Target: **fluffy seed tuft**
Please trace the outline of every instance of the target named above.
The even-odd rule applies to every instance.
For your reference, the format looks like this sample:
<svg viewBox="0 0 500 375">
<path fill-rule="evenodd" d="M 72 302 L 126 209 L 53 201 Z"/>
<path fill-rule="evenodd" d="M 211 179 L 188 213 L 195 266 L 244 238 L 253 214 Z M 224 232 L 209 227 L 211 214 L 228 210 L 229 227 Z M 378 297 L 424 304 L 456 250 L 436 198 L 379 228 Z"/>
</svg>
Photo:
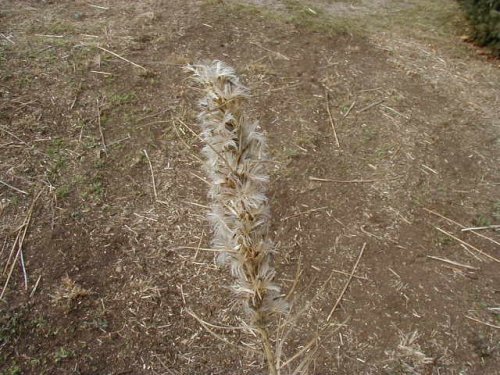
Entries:
<svg viewBox="0 0 500 375">
<path fill-rule="evenodd" d="M 270 210 L 266 193 L 268 184 L 266 143 L 265 138 L 257 122 L 248 120 L 244 115 L 241 108 L 249 96 L 249 90 L 241 84 L 234 70 L 219 60 L 204 64 L 189 65 L 186 69 L 193 73 L 194 78 L 204 89 L 205 94 L 199 103 L 200 111 L 198 119 L 202 131 L 201 136 L 205 144 L 203 152 L 206 159 L 205 166 L 211 185 L 208 195 L 211 201 L 211 211 L 208 217 L 213 229 L 212 246 L 217 249 L 232 251 L 220 253 L 218 260 L 228 265 L 235 282 L 232 288 L 235 294 L 241 301 L 245 311 L 249 311 L 254 324 L 259 324 L 272 312 L 284 313 L 288 307 L 281 294 L 279 286 L 274 283 L 275 272 L 271 257 L 274 247 L 269 237 Z"/>
</svg>

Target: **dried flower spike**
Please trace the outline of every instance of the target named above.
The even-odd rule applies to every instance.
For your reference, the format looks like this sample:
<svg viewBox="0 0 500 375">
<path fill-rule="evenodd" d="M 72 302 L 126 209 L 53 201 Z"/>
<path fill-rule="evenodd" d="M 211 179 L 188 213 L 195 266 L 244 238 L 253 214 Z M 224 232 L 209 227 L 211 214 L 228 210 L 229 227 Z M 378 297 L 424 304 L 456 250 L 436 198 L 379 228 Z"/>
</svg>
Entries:
<svg viewBox="0 0 500 375">
<path fill-rule="evenodd" d="M 186 68 L 193 73 L 196 81 L 203 87 L 205 94 L 201 100 L 198 120 L 202 130 L 202 138 L 205 143 L 203 150 L 206 160 L 205 166 L 211 185 L 209 192 L 211 207 L 209 218 L 213 228 L 213 248 L 227 250 L 218 257 L 221 262 L 228 264 L 236 283 L 231 287 L 250 316 L 252 326 L 260 331 L 266 326 L 265 322 L 267 317 L 274 312 L 285 312 L 288 307 L 280 292 L 280 288 L 273 281 L 275 273 L 270 256 L 274 250 L 273 244 L 269 237 L 270 210 L 266 194 L 268 182 L 266 145 L 265 138 L 257 122 L 251 121 L 244 116 L 242 107 L 249 95 L 248 89 L 241 84 L 233 69 L 220 61 L 215 61 L 205 64 L 191 65 Z M 269 341 L 267 330 L 261 332 L 263 339 Z"/>
</svg>

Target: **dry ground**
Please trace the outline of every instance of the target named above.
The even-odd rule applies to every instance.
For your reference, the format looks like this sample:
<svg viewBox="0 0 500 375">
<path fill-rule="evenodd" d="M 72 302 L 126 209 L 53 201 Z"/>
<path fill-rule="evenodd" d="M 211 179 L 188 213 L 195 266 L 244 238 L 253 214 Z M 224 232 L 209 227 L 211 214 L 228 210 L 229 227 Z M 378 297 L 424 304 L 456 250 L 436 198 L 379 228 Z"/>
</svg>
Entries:
<svg viewBox="0 0 500 375">
<path fill-rule="evenodd" d="M 198 95 L 181 69 L 184 63 L 217 58 L 235 66 L 253 92 L 248 111 L 260 120 L 268 136 L 273 159 L 271 193 L 279 279 L 285 291 L 290 290 L 298 267 L 302 273 L 293 295 L 295 310 L 313 301 L 284 347 L 289 357 L 312 337 L 326 318 L 342 290 L 365 242 L 365 248 L 353 279 L 331 321 L 344 324 L 332 335 L 334 325 L 321 336 L 310 374 L 499 374 L 500 236 L 492 229 L 462 232 L 463 227 L 485 227 L 500 223 L 499 127 L 499 65 L 460 40 L 466 28 L 458 6 L 452 0 L 332 1 L 253 0 L 243 1 L 146 0 L 142 1 L 0 1 L 0 254 L 2 298 L 0 302 L 0 372 L 8 374 L 263 374 L 262 357 L 220 342 L 187 313 L 191 311 L 215 325 L 239 325 L 227 289 L 228 273 L 214 264 L 212 253 L 195 248 L 209 247 L 210 232 L 205 221 L 206 188 L 200 164 L 200 143 L 190 130 L 196 130 L 195 105 Z M 213 329 L 234 343 L 249 344 L 253 340 L 239 331 Z M 337 147 L 327 109 L 331 111 L 339 142 Z"/>
</svg>

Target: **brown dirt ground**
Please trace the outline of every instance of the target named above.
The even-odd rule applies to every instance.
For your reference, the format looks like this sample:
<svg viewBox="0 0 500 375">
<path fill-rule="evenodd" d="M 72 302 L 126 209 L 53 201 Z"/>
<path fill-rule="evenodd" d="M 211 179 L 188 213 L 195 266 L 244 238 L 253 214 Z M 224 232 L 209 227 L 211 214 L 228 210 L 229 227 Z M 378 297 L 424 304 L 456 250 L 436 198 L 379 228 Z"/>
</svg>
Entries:
<svg viewBox="0 0 500 375">
<path fill-rule="evenodd" d="M 425 207 L 467 227 L 500 224 L 499 124 L 500 73 L 496 62 L 460 41 L 465 23 L 454 1 L 377 1 L 376 7 L 365 1 L 176 1 L 3 1 L 0 10 L 0 180 L 12 186 L 0 185 L 0 256 L 2 292 L 11 266 L 13 271 L 0 306 L 0 374 L 263 374 L 263 357 L 225 344 L 203 329 L 188 310 L 217 325 L 238 325 L 238 311 L 232 308 L 228 272 L 215 266 L 212 253 L 178 248 L 209 246 L 210 232 L 205 221 L 206 190 L 199 159 L 200 142 L 181 123 L 195 129 L 197 91 L 192 88 L 182 64 L 205 59 L 220 59 L 235 66 L 254 93 L 248 108 L 267 132 L 273 159 L 271 194 L 279 280 L 286 292 L 291 287 L 299 264 L 302 273 L 294 294 L 294 310 L 314 301 L 284 346 L 289 357 L 306 344 L 325 320 L 348 278 L 339 272 L 321 289 L 333 269 L 350 273 L 364 243 L 366 247 L 352 282 L 332 318 L 335 323 L 346 322 L 331 336 L 329 327 L 320 339 L 310 374 L 500 374 L 500 275 L 498 263 L 478 253 L 477 249 L 500 259 L 500 237 L 496 231 L 461 232 L 460 226 L 428 212 Z M 21 247 L 29 284 L 25 287 L 21 265 L 8 258 L 27 217 L 31 218 Z M 235 343 L 251 343 L 253 338 L 238 331 L 216 331 Z M 326 107 L 326 92 L 341 147 L 336 147 Z M 317 182 L 309 177 L 373 182 Z M 465 247 L 435 228 L 447 231 L 472 246 Z M 148 157 L 154 173 L 158 200 L 154 196 Z M 438 261 L 427 256 L 446 258 L 471 268 Z M 145 70 L 96 47 L 114 51 Z"/>
</svg>

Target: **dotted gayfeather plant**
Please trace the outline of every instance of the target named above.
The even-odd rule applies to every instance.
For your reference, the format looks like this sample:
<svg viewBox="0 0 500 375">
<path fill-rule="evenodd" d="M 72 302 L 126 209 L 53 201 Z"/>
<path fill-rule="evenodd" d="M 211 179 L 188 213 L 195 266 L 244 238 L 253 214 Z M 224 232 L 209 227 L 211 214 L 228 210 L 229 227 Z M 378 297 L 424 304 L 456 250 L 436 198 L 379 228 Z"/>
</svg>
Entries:
<svg viewBox="0 0 500 375">
<path fill-rule="evenodd" d="M 250 325 L 261 333 L 268 362 L 275 359 L 266 351 L 271 350 L 266 322 L 267 317 L 275 312 L 285 312 L 288 306 L 281 294 L 279 286 L 274 283 L 275 271 L 270 260 L 275 247 L 269 237 L 270 209 L 266 194 L 269 177 L 266 172 L 268 163 L 265 138 L 257 122 L 251 121 L 244 116 L 242 108 L 248 97 L 248 89 L 241 84 L 233 69 L 218 60 L 206 64 L 191 65 L 186 68 L 193 73 L 196 81 L 203 87 L 205 94 L 200 103 L 200 112 L 198 120 L 202 130 L 202 138 L 205 143 L 203 150 L 206 160 L 205 166 L 211 185 L 208 195 L 211 201 L 211 210 L 209 218 L 213 228 L 213 248 L 220 250 L 219 261 L 228 265 L 236 283 L 231 287 L 249 315 Z"/>
</svg>

